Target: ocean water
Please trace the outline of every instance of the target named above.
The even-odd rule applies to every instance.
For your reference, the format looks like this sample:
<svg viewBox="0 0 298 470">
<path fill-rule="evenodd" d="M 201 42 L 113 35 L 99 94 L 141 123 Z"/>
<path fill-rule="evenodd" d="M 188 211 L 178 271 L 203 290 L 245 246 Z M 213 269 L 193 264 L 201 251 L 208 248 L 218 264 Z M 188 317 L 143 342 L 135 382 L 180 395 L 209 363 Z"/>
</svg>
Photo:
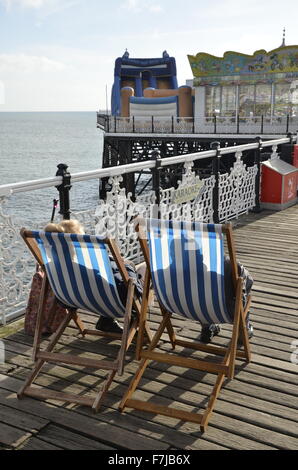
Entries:
<svg viewBox="0 0 298 470">
<path fill-rule="evenodd" d="M 63 163 L 67 164 L 71 173 L 83 172 L 100 168 L 102 162 L 103 134 L 96 126 L 96 112 L 60 112 L 0 113 L 0 185 L 5 184 L 55 176 L 58 164 Z M 4 211 L 29 228 L 48 222 L 51 216 L 53 198 L 58 198 L 58 192 L 54 187 L 40 190 L 16 194 L 8 198 L 4 206 Z M 70 192 L 71 210 L 76 211 L 91 209 L 97 205 L 99 184 L 98 180 L 92 180 L 74 184 Z"/>
</svg>

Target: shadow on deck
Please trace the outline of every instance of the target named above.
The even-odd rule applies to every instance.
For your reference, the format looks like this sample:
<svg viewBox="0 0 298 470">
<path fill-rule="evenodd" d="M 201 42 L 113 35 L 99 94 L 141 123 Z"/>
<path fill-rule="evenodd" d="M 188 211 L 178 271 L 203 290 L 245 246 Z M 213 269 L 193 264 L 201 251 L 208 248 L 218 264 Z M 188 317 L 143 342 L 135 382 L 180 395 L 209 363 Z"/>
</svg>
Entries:
<svg viewBox="0 0 298 470">
<path fill-rule="evenodd" d="M 197 425 L 162 416 L 156 416 L 137 411 L 118 412 L 117 407 L 137 366 L 137 361 L 127 362 L 124 375 L 115 379 L 100 412 L 95 414 L 87 408 L 51 401 L 43 402 L 27 397 L 20 401 L 15 396 L 32 365 L 30 358 L 32 339 L 21 330 L 4 339 L 5 353 L 5 363 L 0 366 L 0 448 L 17 449 L 89 449 L 131 449 L 135 450 L 200 449 L 216 450 L 225 449 L 298 449 L 297 423 L 298 419 L 297 402 L 298 364 L 291 361 L 298 359 L 297 343 L 298 325 L 298 204 L 282 212 L 274 213 L 269 211 L 245 216 L 235 223 L 235 235 L 238 260 L 247 267 L 254 277 L 253 299 L 251 313 L 255 334 L 252 340 L 252 362 L 246 366 L 238 360 L 235 380 L 225 382 L 206 433 L 202 436 Z M 140 385 L 139 397 L 149 400 L 157 394 L 160 403 L 179 406 L 189 411 L 205 406 L 215 377 L 195 370 L 189 371 L 173 366 L 151 363 Z M 36 383 L 53 389 L 84 395 L 100 384 L 104 373 L 75 366 L 59 366 L 47 364 Z M 116 344 L 92 337 L 85 340 L 78 340 L 76 330 L 68 328 L 58 346 L 62 350 L 90 357 L 94 355 L 109 356 L 116 350 Z M 174 324 L 178 336 L 195 339 L 199 335 L 200 327 L 186 321 L 177 319 Z M 229 336 L 229 326 L 223 326 L 220 335 L 213 340 L 214 344 L 225 345 Z M 151 309 L 150 320 L 152 328 L 156 330 L 158 309 L 155 305 Z M 83 320 L 94 325 L 94 316 L 83 315 Z M 126 357 L 133 359 L 133 347 Z M 163 342 L 160 347 L 166 349 L 168 344 Z"/>
</svg>

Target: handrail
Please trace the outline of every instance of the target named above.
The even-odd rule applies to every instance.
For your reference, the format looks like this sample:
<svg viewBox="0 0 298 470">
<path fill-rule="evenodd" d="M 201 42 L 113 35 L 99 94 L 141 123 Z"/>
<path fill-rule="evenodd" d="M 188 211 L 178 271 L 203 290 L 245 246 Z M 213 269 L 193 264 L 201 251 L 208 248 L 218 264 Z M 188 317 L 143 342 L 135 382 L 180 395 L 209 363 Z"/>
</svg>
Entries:
<svg viewBox="0 0 298 470">
<path fill-rule="evenodd" d="M 162 134 L 163 136 L 177 134 L 236 134 L 247 133 L 251 134 L 256 132 L 262 135 L 271 134 L 281 135 L 290 131 L 294 132 L 297 130 L 298 122 L 297 116 L 266 116 L 262 115 L 252 116 L 220 116 L 216 115 L 210 116 L 190 117 L 168 116 L 137 116 L 123 117 L 97 113 L 97 126 L 109 135 L 120 134 L 124 134 L 127 136 L 133 136 L 136 134 L 148 135 L 149 136 Z"/>
<path fill-rule="evenodd" d="M 2 185 L 0 185 L 0 196 L 8 196 L 12 194 L 23 192 L 40 189 L 54 186 L 58 185 L 62 183 L 62 177 L 60 176 L 58 177 L 52 177 L 35 180 L 31 180 L 17 183 L 13 183 Z"/>
<path fill-rule="evenodd" d="M 71 175 L 71 182 L 78 182 L 91 179 L 104 178 L 121 175 L 154 168 L 156 164 L 155 160 L 147 160 L 142 162 L 132 163 L 84 172 L 75 173 Z M 57 186 L 62 183 L 62 177 L 55 177 L 8 184 L 0 185 L 0 196 L 8 196 L 17 193 L 25 192 L 50 187 Z M 178 156 L 162 158 L 159 165 L 163 167 L 186 162 L 190 162 L 208 158 L 216 157 L 216 150 L 209 150 L 207 151 L 197 152 Z M 259 147 L 259 142 L 220 148 L 220 158 L 222 155 L 256 149 Z M 297 136 L 293 136 L 269 141 L 262 141 L 262 148 L 269 147 L 292 142 L 297 141 Z"/>
</svg>

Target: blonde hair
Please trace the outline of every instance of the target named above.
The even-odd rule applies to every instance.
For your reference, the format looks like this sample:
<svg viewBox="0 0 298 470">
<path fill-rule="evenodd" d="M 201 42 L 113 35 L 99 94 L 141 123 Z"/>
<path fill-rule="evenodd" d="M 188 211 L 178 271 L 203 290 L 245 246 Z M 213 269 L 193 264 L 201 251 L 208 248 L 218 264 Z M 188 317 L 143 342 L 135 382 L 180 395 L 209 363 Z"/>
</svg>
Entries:
<svg viewBox="0 0 298 470">
<path fill-rule="evenodd" d="M 44 231 L 49 232 L 67 233 L 84 234 L 85 232 L 82 224 L 76 220 L 75 219 L 71 219 L 69 220 L 63 220 L 59 223 L 55 224 L 56 223 L 49 223 L 45 226 Z"/>
<path fill-rule="evenodd" d="M 63 229 L 59 224 L 53 223 L 49 223 L 45 226 L 44 231 L 47 232 L 56 232 L 60 233 L 65 231 Z"/>
<path fill-rule="evenodd" d="M 59 225 L 65 233 L 69 233 L 84 234 L 85 232 L 82 224 L 76 220 L 75 219 L 71 219 L 69 220 L 62 220 L 59 224 Z"/>
<path fill-rule="evenodd" d="M 69 219 L 71 220 L 63 220 L 59 223 L 55 224 L 56 223 L 49 223 L 45 226 L 44 231 L 47 232 L 70 233 L 79 234 L 85 234 L 84 230 L 83 225 L 78 222 L 78 221 L 74 219 Z M 75 250 L 73 246 L 69 244 L 70 255 L 73 260 L 75 257 Z"/>
</svg>

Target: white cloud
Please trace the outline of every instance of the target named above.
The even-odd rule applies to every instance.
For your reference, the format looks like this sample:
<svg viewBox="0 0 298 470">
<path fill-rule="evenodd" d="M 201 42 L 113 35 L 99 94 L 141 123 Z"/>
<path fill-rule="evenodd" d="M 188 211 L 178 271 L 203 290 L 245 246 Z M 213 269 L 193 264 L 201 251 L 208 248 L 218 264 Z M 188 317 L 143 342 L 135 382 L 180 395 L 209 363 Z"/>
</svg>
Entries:
<svg viewBox="0 0 298 470">
<path fill-rule="evenodd" d="M 37 56 L 21 54 L 0 54 L 0 76 L 2 77 L 11 71 L 18 73 L 31 73 L 35 71 L 43 72 L 56 71 L 64 70 L 66 68 L 64 64 L 60 62 L 52 60 L 46 57 L 42 56 Z"/>
<path fill-rule="evenodd" d="M 5 103 L 5 89 L 4 84 L 1 80 L 0 82 L 0 105 Z"/>
<path fill-rule="evenodd" d="M 149 8 L 150 11 L 154 13 L 158 13 L 162 11 L 162 7 L 159 5 L 150 5 Z"/>
<path fill-rule="evenodd" d="M 139 8 L 139 0 L 127 0 L 120 6 L 123 8 L 130 10 L 135 10 Z"/>
<path fill-rule="evenodd" d="M 6 7 L 7 11 L 9 11 L 14 7 L 26 8 L 30 9 L 34 9 L 40 13 L 42 12 L 42 16 L 46 17 L 64 10 L 73 6 L 82 0 L 0 0 L 0 3 L 3 3 Z"/>
<path fill-rule="evenodd" d="M 70 48 L 64 48 L 56 45 L 44 50 L 41 45 L 34 54 L 0 54 L 0 96 L 1 94 L 1 81 L 5 91 L 5 100 L 0 98 L 0 111 L 71 111 L 105 109 L 105 84 L 109 84 L 109 95 L 110 93 L 110 84 L 113 78 L 113 62 L 109 56 L 102 56 L 98 53 L 82 49 Z"/>
<path fill-rule="evenodd" d="M 49 2 L 49 0 L 1 0 L 1 2 L 5 4 L 5 5 L 8 11 L 9 10 L 14 6 L 20 6 L 26 8 L 39 8 L 43 6 L 45 4 Z"/>
<path fill-rule="evenodd" d="M 146 11 L 153 13 L 158 13 L 162 11 L 162 7 L 158 4 L 152 4 L 152 2 L 147 0 L 126 0 L 120 7 L 137 13 L 141 12 Z"/>
</svg>

